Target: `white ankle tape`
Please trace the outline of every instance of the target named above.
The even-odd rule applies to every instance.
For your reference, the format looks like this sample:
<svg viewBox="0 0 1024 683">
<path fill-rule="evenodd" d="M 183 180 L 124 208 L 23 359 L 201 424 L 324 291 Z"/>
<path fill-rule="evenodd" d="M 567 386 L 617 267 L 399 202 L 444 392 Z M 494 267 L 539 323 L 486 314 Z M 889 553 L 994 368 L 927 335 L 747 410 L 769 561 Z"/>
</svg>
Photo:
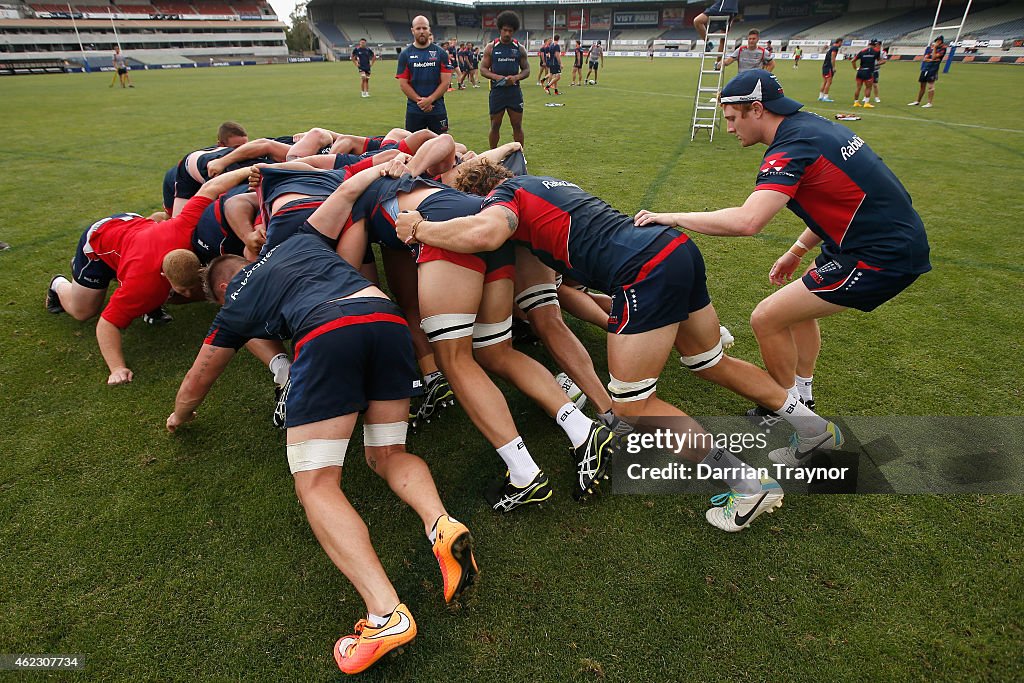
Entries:
<svg viewBox="0 0 1024 683">
<path fill-rule="evenodd" d="M 371 447 L 376 447 L 394 445 L 400 445 L 405 443 L 408 427 L 408 421 L 403 422 L 372 424 L 363 424 L 363 434 L 364 446 Z"/>
<path fill-rule="evenodd" d="M 543 283 L 526 288 L 515 297 L 515 302 L 525 314 L 531 310 L 548 305 L 559 305 L 558 301 L 556 288 L 553 283 Z"/>
<path fill-rule="evenodd" d="M 650 378 L 633 382 L 627 382 L 611 377 L 608 386 L 609 393 L 613 402 L 631 402 L 645 399 L 655 393 L 658 378 Z"/>
<path fill-rule="evenodd" d="M 506 320 L 496 323 L 476 323 L 473 332 L 473 348 L 482 348 L 499 343 L 512 338 L 512 316 L 510 315 Z"/>
<path fill-rule="evenodd" d="M 325 439 L 313 439 L 286 446 L 287 454 L 291 474 L 334 466 L 343 467 L 349 441 L 348 439 L 331 440 Z"/>
<path fill-rule="evenodd" d="M 681 356 L 680 361 L 683 366 L 694 372 L 702 371 L 710 368 L 718 364 L 724 355 L 721 339 L 711 350 L 692 356 Z"/>
<path fill-rule="evenodd" d="M 444 340 L 456 339 L 472 335 L 476 314 L 440 314 L 424 318 L 420 324 L 429 341 L 434 342 Z"/>
</svg>

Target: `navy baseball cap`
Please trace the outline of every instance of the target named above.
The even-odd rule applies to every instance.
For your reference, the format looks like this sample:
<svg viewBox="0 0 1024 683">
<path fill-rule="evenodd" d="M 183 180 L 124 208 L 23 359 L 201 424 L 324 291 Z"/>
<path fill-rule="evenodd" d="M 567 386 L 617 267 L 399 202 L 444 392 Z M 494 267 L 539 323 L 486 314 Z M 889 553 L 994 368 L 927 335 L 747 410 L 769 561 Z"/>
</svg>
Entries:
<svg viewBox="0 0 1024 683">
<path fill-rule="evenodd" d="M 741 104 L 755 102 L 761 102 L 767 110 L 780 115 L 787 115 L 795 113 L 803 107 L 802 103 L 784 96 L 782 85 L 774 74 L 762 69 L 752 69 L 739 74 L 730 80 L 723 88 L 720 95 L 720 104 Z"/>
</svg>

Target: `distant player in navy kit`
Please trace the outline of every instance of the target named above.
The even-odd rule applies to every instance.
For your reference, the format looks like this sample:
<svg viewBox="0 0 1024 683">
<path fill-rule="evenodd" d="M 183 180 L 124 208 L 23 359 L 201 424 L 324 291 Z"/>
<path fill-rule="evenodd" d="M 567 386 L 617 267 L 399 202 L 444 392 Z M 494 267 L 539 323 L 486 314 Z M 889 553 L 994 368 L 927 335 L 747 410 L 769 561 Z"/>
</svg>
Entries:
<svg viewBox="0 0 1024 683">
<path fill-rule="evenodd" d="M 663 214 L 640 211 L 637 224 L 673 225 L 710 235 L 745 236 L 757 234 L 787 205 L 807 226 L 797 241 L 769 270 L 770 283 L 785 286 L 761 302 L 751 315 L 751 326 L 758 341 L 765 366 L 778 383 L 811 404 L 813 373 L 821 342 L 817 320 L 853 308 L 868 312 L 900 293 L 930 268 L 928 242 L 922 222 L 905 188 L 874 151 L 849 128 L 800 110 L 803 105 L 785 96 L 777 79 L 766 71 L 750 71 L 733 78 L 721 91 L 723 116 L 744 147 L 760 143 L 768 145 L 753 192 L 742 206 L 709 212 Z M 770 455 L 773 461 L 792 465 L 804 462 L 815 452 L 813 443 L 802 440 Z M 822 252 L 802 277 L 787 284 L 799 267 L 802 257 L 820 243 Z"/>
<path fill-rule="evenodd" d="M 880 57 L 876 65 L 873 76 L 873 86 L 872 91 L 875 104 L 881 102 L 879 94 L 879 82 L 880 66 L 884 64 L 888 61 L 889 57 L 887 50 L 884 49 L 880 40 L 873 40 L 872 44 L 876 46 L 880 53 Z"/>
<path fill-rule="evenodd" d="M 519 18 L 514 12 L 506 11 L 499 14 L 496 19 L 499 30 L 499 38 L 486 46 L 481 63 L 481 74 L 490 81 L 489 108 L 490 121 L 489 144 L 492 149 L 498 146 L 502 121 L 507 111 L 515 142 L 522 144 L 525 140 L 522 125 L 524 102 L 520 81 L 531 77 L 526 48 L 513 38 L 520 26 Z"/>
<path fill-rule="evenodd" d="M 917 106 L 922 101 L 927 87 L 928 101 L 921 107 L 926 108 L 932 107 L 935 91 L 935 84 L 939 76 L 941 64 L 947 53 L 944 37 L 939 35 L 930 47 L 923 61 L 919 77 L 920 89 L 916 100 L 908 103 L 908 106 Z"/>
<path fill-rule="evenodd" d="M 449 124 L 443 95 L 449 89 L 452 76 L 452 68 L 449 63 L 447 50 L 430 41 L 430 24 L 425 16 L 416 16 L 412 23 L 414 42 L 405 48 L 399 57 L 396 77 L 399 81 L 401 89 L 408 99 L 405 123 L 405 128 L 413 132 L 427 128 L 437 134 L 447 132 Z"/>
<path fill-rule="evenodd" d="M 818 101 L 829 102 L 835 101 L 829 96 L 829 92 L 834 75 L 839 52 L 843 42 L 842 38 L 836 38 L 826 52 L 822 67 L 822 73 L 823 83 L 818 97 Z"/>
<path fill-rule="evenodd" d="M 685 367 L 746 397 L 775 406 L 804 438 L 816 438 L 820 448 L 829 448 L 841 439 L 834 425 L 822 420 L 773 381 L 764 370 L 724 354 L 718 318 L 707 291 L 703 258 L 693 240 L 666 226 L 639 228 L 627 217 L 571 182 L 548 177 L 524 175 L 506 179 L 507 171 L 494 174 L 494 188 L 483 201 L 479 215 L 438 222 L 426 220 L 417 212 L 401 213 L 396 225 L 399 237 L 462 253 L 496 249 L 509 239 L 527 248 L 547 266 L 581 284 L 612 296 L 607 339 L 609 389 L 615 414 L 622 417 L 687 418 L 686 413 L 656 397 L 657 381 L 673 347 L 680 352 Z M 782 490 L 773 479 L 761 480 L 724 449 L 689 449 L 683 457 L 708 464 L 728 462 L 740 475 L 726 480 L 734 491 L 725 504 L 707 511 L 707 521 L 726 531 L 737 531 L 762 513 L 781 505 Z M 598 480 L 608 463 L 597 457 L 593 462 L 593 478 Z M 703 429 L 694 420 L 684 420 L 688 431 L 702 435 Z"/>
<path fill-rule="evenodd" d="M 855 107 L 873 108 L 875 106 L 869 102 L 876 70 L 881 58 L 881 53 L 876 41 L 871 41 L 870 45 L 859 52 L 854 58 L 851 63 L 856 72 L 856 87 L 853 105 Z M 862 86 L 865 90 L 863 104 L 858 101 Z"/>
<path fill-rule="evenodd" d="M 560 35 L 555 35 L 551 43 L 548 47 L 547 58 L 547 62 L 549 73 L 549 77 L 545 85 L 545 91 L 550 94 L 560 95 L 557 85 L 561 77 L 561 48 L 559 43 Z"/>
<path fill-rule="evenodd" d="M 580 40 L 575 40 L 574 59 L 571 77 L 571 86 L 583 85 L 583 76 L 582 71 L 584 59 L 584 49 Z"/>
<path fill-rule="evenodd" d="M 351 59 L 356 65 L 361 78 L 361 97 L 365 98 L 370 96 L 369 89 L 369 81 L 371 73 L 371 67 L 376 60 L 376 56 L 372 49 L 368 48 L 365 39 L 360 39 L 358 46 L 353 50 Z"/>
<path fill-rule="evenodd" d="M 425 462 L 405 448 L 409 397 L 420 392 L 408 327 L 399 309 L 334 251 L 356 196 L 381 172 L 372 169 L 352 177 L 352 186 L 338 190 L 309 219 L 302 232 L 269 252 L 254 266 L 235 256 L 219 256 L 207 270 L 207 294 L 222 306 L 194 363 L 181 384 L 166 426 L 171 433 L 196 417 L 195 410 L 241 345 L 252 338 L 293 338 L 295 357 L 287 403 L 287 458 L 297 494 L 316 537 L 337 568 L 351 581 L 365 603 L 366 617 L 357 622 L 354 634 L 340 638 L 334 646 L 335 662 L 348 674 L 364 671 L 390 651 L 416 638 L 417 626 L 408 607 L 399 598 L 372 546 L 368 529 L 343 492 L 341 482 L 348 444 L 361 412 L 363 416 L 363 442 L 367 463 L 418 515 L 441 568 L 444 600 L 450 604 L 474 581 L 478 571 L 468 528 L 447 514 Z"/>
</svg>

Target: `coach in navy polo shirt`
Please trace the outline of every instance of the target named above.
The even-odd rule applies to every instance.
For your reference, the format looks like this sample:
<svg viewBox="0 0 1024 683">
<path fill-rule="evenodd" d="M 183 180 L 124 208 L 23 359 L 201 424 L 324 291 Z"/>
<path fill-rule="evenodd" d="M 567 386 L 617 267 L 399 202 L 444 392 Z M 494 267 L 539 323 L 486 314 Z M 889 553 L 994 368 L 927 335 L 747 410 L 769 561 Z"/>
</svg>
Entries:
<svg viewBox="0 0 1024 683">
<path fill-rule="evenodd" d="M 396 77 L 399 81 L 402 91 L 408 98 L 405 127 L 409 131 L 428 129 L 438 134 L 448 132 L 448 119 L 443 96 L 449 87 L 452 76 L 452 68 L 445 50 L 430 40 L 430 25 L 428 19 L 421 15 L 414 18 L 411 29 L 415 41 L 405 48 L 399 57 Z"/>
</svg>

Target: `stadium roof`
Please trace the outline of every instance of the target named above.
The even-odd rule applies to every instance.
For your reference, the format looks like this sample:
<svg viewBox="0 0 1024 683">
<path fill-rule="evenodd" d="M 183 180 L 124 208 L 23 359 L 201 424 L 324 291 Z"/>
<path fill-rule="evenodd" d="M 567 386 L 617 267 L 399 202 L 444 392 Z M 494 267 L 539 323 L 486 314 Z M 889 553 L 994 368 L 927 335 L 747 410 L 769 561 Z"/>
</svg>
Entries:
<svg viewBox="0 0 1024 683">
<path fill-rule="evenodd" d="M 503 2 L 499 0 L 464 2 L 453 0 L 387 0 L 387 6 L 411 9 L 415 8 L 436 7 L 451 10 L 471 10 L 480 8 L 497 9 L 515 9 L 522 6 L 563 6 L 567 7 L 585 5 L 615 5 L 630 6 L 656 4 L 663 5 L 669 0 L 517 0 L 513 2 Z M 383 5 L 373 0 L 312 0 L 307 4 L 315 6 L 336 5 L 349 5 L 355 9 L 368 8 L 382 9 Z M 681 4 L 692 4 L 692 0 L 683 0 Z"/>
</svg>

